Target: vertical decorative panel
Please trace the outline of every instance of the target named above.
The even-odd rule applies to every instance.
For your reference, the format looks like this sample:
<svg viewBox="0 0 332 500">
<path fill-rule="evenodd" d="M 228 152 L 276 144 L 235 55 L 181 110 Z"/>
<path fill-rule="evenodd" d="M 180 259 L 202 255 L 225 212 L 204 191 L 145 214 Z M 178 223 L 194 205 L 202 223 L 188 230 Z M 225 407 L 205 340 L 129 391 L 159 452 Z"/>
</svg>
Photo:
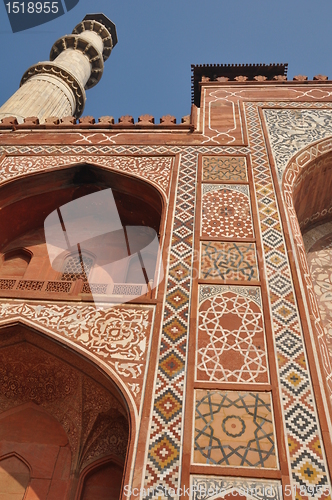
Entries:
<svg viewBox="0 0 332 500">
<path fill-rule="evenodd" d="M 329 487 L 329 480 L 325 458 L 322 451 L 323 447 L 310 371 L 306 359 L 306 349 L 294 289 L 291 271 L 279 213 L 273 180 L 267 154 L 265 141 L 257 104 L 246 103 L 249 138 L 252 148 L 253 175 L 258 203 L 267 276 L 267 283 L 272 314 L 272 324 L 278 361 L 278 375 L 283 404 L 283 410 L 286 435 L 288 440 L 291 470 L 294 482 L 302 498 L 307 496 L 305 492 L 313 488 Z M 273 113 L 268 113 L 268 126 L 271 144 L 277 163 L 277 168 L 280 176 L 287 161 L 295 151 L 313 138 L 321 128 L 322 120 L 317 123 L 317 116 L 331 115 L 331 111 L 314 110 L 310 119 L 311 111 L 291 110 L 273 110 Z M 304 132 L 304 122 L 299 130 L 297 121 L 298 117 L 305 119 L 307 131 L 314 131 L 314 136 L 309 140 Z M 277 107 L 293 105 L 278 102 Z M 322 496 L 322 490 L 316 493 L 318 499 Z M 289 130 L 292 135 L 292 145 L 289 141 Z M 302 103 L 293 103 L 298 107 Z M 299 141 L 294 140 L 298 134 Z M 317 126 L 312 127 L 316 121 Z"/>
<path fill-rule="evenodd" d="M 236 237 L 240 238 L 253 237 L 253 229 L 248 185 L 226 185 L 203 184 L 202 188 L 203 192 L 202 205 L 202 230 L 201 228 L 202 237 L 228 237 L 232 238 Z"/>
<path fill-rule="evenodd" d="M 245 383 L 269 383 L 264 328 L 260 291 L 259 287 L 209 286 L 200 286 L 200 302 L 197 341 L 197 379 L 222 382 Z"/>
</svg>

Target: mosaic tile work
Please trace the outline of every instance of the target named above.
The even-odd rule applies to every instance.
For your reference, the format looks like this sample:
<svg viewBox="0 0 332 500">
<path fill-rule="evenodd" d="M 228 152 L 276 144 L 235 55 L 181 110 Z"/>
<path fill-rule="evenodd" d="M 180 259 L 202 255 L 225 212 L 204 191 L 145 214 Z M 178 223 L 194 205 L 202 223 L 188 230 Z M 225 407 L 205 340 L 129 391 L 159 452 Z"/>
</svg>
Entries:
<svg viewBox="0 0 332 500">
<path fill-rule="evenodd" d="M 239 280 L 250 281 L 259 279 L 258 272 L 256 251 L 256 247 L 254 243 L 224 242 L 210 241 L 201 243 L 201 251 L 200 278 L 211 280 L 215 279 L 232 280 Z"/>
<path fill-rule="evenodd" d="M 214 294 L 200 303 L 197 339 L 197 380 L 203 380 L 238 383 L 242 382 L 249 383 L 269 383 L 262 309 L 259 304 L 241 293 L 244 287 L 214 286 Z M 260 296 L 260 287 L 250 287 L 250 292 L 254 291 Z M 211 287 L 201 286 L 201 296 L 204 295 L 204 288 L 211 292 Z"/>
<path fill-rule="evenodd" d="M 280 182 L 288 162 L 295 153 L 311 143 L 332 135 L 332 110 L 326 109 L 265 109 L 264 113 L 267 124 L 271 147 L 277 168 Z M 299 107 L 299 102 L 295 104 Z"/>
<path fill-rule="evenodd" d="M 217 156 L 205 156 L 202 158 L 203 170 L 203 181 L 247 181 L 247 166 L 245 157 Z"/>
<path fill-rule="evenodd" d="M 192 261 L 193 257 L 192 238 L 194 218 L 193 208 L 195 199 L 195 191 L 198 154 L 183 153 L 180 166 L 181 173 L 177 187 L 176 212 L 173 220 L 172 245 L 169 258 L 170 262 L 165 304 L 158 372 L 156 381 L 154 401 L 155 408 L 152 417 L 144 486 L 147 489 L 161 482 L 166 486 L 174 488 L 178 487 L 182 431 L 183 392 L 185 384 L 186 345 L 188 324 Z"/>
<path fill-rule="evenodd" d="M 191 478 L 191 486 L 193 493 L 192 500 L 208 500 L 224 498 L 224 496 L 229 495 L 236 496 L 236 494 L 243 496 L 249 499 L 262 500 L 282 500 L 282 486 L 281 481 L 273 480 L 245 479 L 246 478 L 228 477 L 206 476 L 193 475 Z"/>
<path fill-rule="evenodd" d="M 203 193 L 202 202 L 202 230 L 201 228 L 202 237 L 236 237 L 240 238 L 253 237 L 253 229 L 248 185 L 227 185 L 203 184 L 202 189 Z"/>
<path fill-rule="evenodd" d="M 165 324 L 161 336 L 161 343 L 152 418 L 149 430 L 147 444 L 149 451 L 146 463 L 142 472 L 142 485 L 145 489 L 159 486 L 161 480 L 166 487 L 178 488 L 180 479 L 179 472 L 181 461 L 181 437 L 183 425 L 183 391 L 185 384 L 185 365 L 188 328 L 188 318 L 192 253 L 193 218 L 195 202 L 195 189 L 197 166 L 197 155 L 207 153 L 247 154 L 250 150 L 246 147 L 234 148 L 215 147 L 147 146 L 117 146 L 104 144 L 109 140 L 108 134 L 100 134 L 100 145 L 90 144 L 89 133 L 76 133 L 84 145 L 34 146 L 0 146 L 0 153 L 32 155 L 38 155 L 38 164 L 36 169 L 30 157 L 31 173 L 42 168 L 40 164 L 40 154 L 48 155 L 44 159 L 63 154 L 82 155 L 82 161 L 90 155 L 98 153 L 102 155 L 123 154 L 172 154 L 181 153 L 181 171 L 182 175 L 177 192 L 177 206 L 181 208 L 177 212 L 173 227 L 173 240 L 170 256 L 170 264 L 167 293 L 164 315 Z M 2 160 L 0 164 L 0 175 L 5 177 L 19 175 L 17 162 L 9 163 Z M 99 164 L 99 156 L 94 156 L 94 164 Z M 187 272 L 178 274 L 179 266 Z M 28 163 L 24 174 L 30 173 Z M 129 480 L 130 485 L 132 480 L 132 475 Z"/>
<path fill-rule="evenodd" d="M 241 286 L 219 285 L 206 285 L 199 287 L 199 303 L 203 302 L 203 301 L 220 293 L 221 287 L 225 291 L 232 291 L 236 290 L 236 293 L 238 293 L 254 302 L 261 307 L 262 305 L 260 289 L 259 287 L 245 286 Z"/>
<path fill-rule="evenodd" d="M 272 177 L 267 155 L 264 137 L 262 133 L 257 103 L 246 103 L 246 109 L 249 137 L 249 141 L 252 147 L 252 158 L 253 172 L 260 217 L 269 296 L 272 312 L 272 324 L 278 361 L 278 377 L 283 400 L 283 410 L 286 435 L 288 439 L 291 470 L 294 483 L 298 489 L 324 486 L 330 487 L 326 464 L 322 451 L 323 447 L 309 370 L 307 366 L 304 341 L 294 293 L 291 273 L 277 206 Z M 285 151 L 289 146 L 288 138 L 284 137 Z M 314 498 L 321 498 L 325 495 L 317 493 Z M 299 499 L 307 496 L 300 495 Z M 270 128 L 270 135 L 274 134 Z"/>
<path fill-rule="evenodd" d="M 246 155 L 250 153 L 250 147 L 218 146 L 186 146 L 152 145 L 140 146 L 142 145 L 115 145 L 112 141 L 112 136 L 108 133 L 98 133 L 98 140 L 95 133 L 83 132 L 76 132 L 70 135 L 78 138 L 74 144 L 54 145 L 16 145 L 0 145 L 0 154 L 6 154 L 10 155 L 23 154 L 36 155 L 43 154 L 50 155 L 73 154 L 84 154 L 88 155 L 97 153 L 101 155 L 110 154 L 126 154 L 130 155 L 143 154 L 173 155 L 185 152 L 197 154 L 215 154 L 213 155 L 226 154 L 233 155 L 237 154 Z M 5 159 L 4 157 L 0 163 L 2 164 Z"/>
<path fill-rule="evenodd" d="M 266 468 L 277 468 L 277 463 L 274 442 L 273 419 L 271 409 L 271 397 L 269 393 L 218 391 L 201 390 L 196 389 L 194 463 L 209 464 L 216 464 L 224 466 Z"/>
<path fill-rule="evenodd" d="M 310 384 L 310 375 L 306 366 L 302 339 L 298 330 L 294 337 L 290 335 L 287 340 L 287 322 L 281 313 L 281 321 L 273 314 L 272 318 L 276 334 L 276 345 L 280 361 L 280 368 L 294 362 L 306 379 L 305 389 L 301 383 L 301 392 L 295 393 L 295 384 L 287 389 L 284 373 L 279 373 L 284 398 L 283 407 L 285 414 L 286 433 L 289 439 L 289 446 L 294 485 L 310 487 L 329 484 L 317 423 L 317 419 Z M 291 285 L 289 268 L 285 269 L 286 259 L 277 211 L 268 161 L 257 107 L 261 103 L 246 103 L 250 135 L 249 140 L 253 150 L 255 184 L 260 191 L 259 200 L 267 196 L 263 191 L 267 185 L 268 199 L 260 207 L 264 243 L 269 240 L 266 250 L 265 260 L 268 271 L 269 280 L 273 282 L 275 270 L 279 270 L 278 277 L 285 272 L 287 277 L 286 284 Z M 0 146 L 0 153 L 34 155 L 68 154 L 85 155 L 98 153 L 103 155 L 114 154 L 181 154 L 185 166 L 194 161 L 195 154 L 249 154 L 249 148 L 245 147 L 200 146 L 196 147 L 170 146 L 122 146 L 108 145 L 111 141 L 107 134 L 100 134 L 100 144 L 92 144 L 89 138 L 89 133 L 77 133 L 77 143 L 73 146 L 65 145 L 47 146 Z M 165 462 L 162 467 L 163 477 L 170 473 L 168 482 L 175 488 L 179 485 L 179 479 L 173 471 L 180 466 L 181 451 L 179 446 L 179 453 L 170 466 Z M 169 381 L 174 410 L 164 411 L 164 418 L 172 421 L 170 414 L 176 415 L 177 411 L 173 396 L 176 391 L 184 395 L 175 378 Z M 276 297 L 271 295 L 274 307 L 278 300 L 295 309 L 295 299 L 283 288 Z M 303 426 L 298 425 L 302 417 L 310 423 L 312 440 L 304 433 Z M 178 251 L 184 250 L 184 256 L 181 260 L 183 266 L 188 268 L 191 257 L 186 252 L 187 246 L 178 247 Z M 187 330 L 187 318 L 185 313 L 183 319 L 177 323 L 176 330 Z M 157 487 L 160 483 L 158 474 L 150 475 L 149 483 Z M 153 407 L 153 419 L 158 418 L 158 404 L 159 392 Z M 154 420 L 149 435 L 148 444 L 157 438 L 154 433 L 155 426 Z M 189 212 L 194 209 L 194 200 L 190 193 L 188 194 Z M 192 236 L 191 229 L 182 226 L 182 235 Z M 160 353 L 162 357 L 165 341 L 167 347 L 167 336 L 163 335 Z M 268 103 L 278 107 L 289 106 L 289 102 Z M 176 422 L 176 428 L 181 433 L 181 417 Z M 304 107 L 307 103 L 295 102 L 293 106 Z M 179 240 L 176 236 L 174 247 L 179 246 Z M 168 389 L 160 388 L 170 398 Z M 282 354 L 283 344 L 287 354 Z M 166 315 L 169 309 L 169 302 L 167 302 Z M 183 337 L 183 348 L 187 338 Z M 331 103 L 321 103 L 326 107 Z M 157 388 L 161 387 L 157 380 Z M 315 498 L 321 498 L 318 493 Z M 182 220 L 186 220 L 185 213 Z"/>
</svg>

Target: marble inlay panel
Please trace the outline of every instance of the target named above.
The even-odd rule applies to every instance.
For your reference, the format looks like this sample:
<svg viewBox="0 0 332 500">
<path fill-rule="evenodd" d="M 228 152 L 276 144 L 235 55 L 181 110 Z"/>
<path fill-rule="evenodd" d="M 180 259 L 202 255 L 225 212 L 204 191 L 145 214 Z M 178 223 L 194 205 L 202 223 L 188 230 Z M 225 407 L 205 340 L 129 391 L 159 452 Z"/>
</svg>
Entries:
<svg viewBox="0 0 332 500">
<path fill-rule="evenodd" d="M 218 279 L 244 281 L 259 280 L 256 251 L 256 247 L 254 243 L 224 242 L 210 241 L 201 243 L 201 255 L 200 278 L 211 280 Z"/>
<path fill-rule="evenodd" d="M 249 195 L 249 188 L 245 185 L 227 185 L 203 184 L 202 213 L 202 226 L 201 231 L 202 237 L 236 237 L 240 238 L 253 237 L 253 228 Z"/>
<path fill-rule="evenodd" d="M 242 497 L 251 500 L 282 500 L 282 482 L 277 480 L 256 479 L 239 477 L 192 475 L 191 478 L 192 496 L 192 500 L 219 500 L 223 498 L 229 500 L 231 499 L 238 500 Z"/>
<path fill-rule="evenodd" d="M 271 397 L 269 393 L 219 391 L 202 390 L 196 390 L 195 427 L 194 463 L 205 464 L 215 464 L 234 467 L 277 468 L 277 461 L 274 442 L 274 427 L 271 406 Z"/>
<path fill-rule="evenodd" d="M 199 309 L 197 340 L 197 379 L 202 380 L 238 383 L 269 383 L 262 307 L 257 302 L 253 301 L 251 297 L 242 293 L 243 288 L 250 288 L 250 292 L 255 292 L 260 296 L 260 287 L 237 287 L 220 285 L 215 287 L 215 294 L 201 302 Z M 202 286 L 201 289 L 209 289 L 209 286 Z"/>
<path fill-rule="evenodd" d="M 247 181 L 247 166 L 245 157 L 221 156 L 203 156 L 203 181 Z"/>
</svg>

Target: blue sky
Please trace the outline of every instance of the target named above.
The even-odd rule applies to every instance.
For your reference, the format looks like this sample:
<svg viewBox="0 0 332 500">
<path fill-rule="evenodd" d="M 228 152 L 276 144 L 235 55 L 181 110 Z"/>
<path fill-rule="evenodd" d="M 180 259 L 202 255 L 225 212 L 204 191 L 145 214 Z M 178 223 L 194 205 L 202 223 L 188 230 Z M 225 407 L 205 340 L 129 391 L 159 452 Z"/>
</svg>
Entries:
<svg viewBox="0 0 332 500">
<path fill-rule="evenodd" d="M 29 66 L 39 61 L 48 60 L 50 50 L 54 42 L 64 34 L 69 34 L 86 13 L 103 12 L 116 24 L 119 42 L 106 63 L 103 77 L 98 85 L 87 92 L 87 103 L 83 114 L 92 116 L 113 115 L 116 121 L 125 114 L 133 115 L 136 122 L 139 115 L 148 113 L 154 116 L 157 124 L 161 115 L 174 114 L 179 122 L 182 116 L 190 113 L 191 97 L 191 64 L 228 63 L 289 63 L 288 79 L 298 74 L 307 74 L 310 80 L 317 73 L 327 74 L 332 81 L 332 39 L 331 35 L 332 1 L 328 0 L 314 2 L 305 0 L 251 0 L 207 0 L 203 1 L 191 0 L 98 0 L 92 1 L 80 0 L 79 4 L 64 16 L 36 28 L 13 34 L 7 17 L 4 4 L 0 5 L 0 23 L 1 63 L 0 96 L 1 104 L 18 88 L 21 77 Z"/>
</svg>

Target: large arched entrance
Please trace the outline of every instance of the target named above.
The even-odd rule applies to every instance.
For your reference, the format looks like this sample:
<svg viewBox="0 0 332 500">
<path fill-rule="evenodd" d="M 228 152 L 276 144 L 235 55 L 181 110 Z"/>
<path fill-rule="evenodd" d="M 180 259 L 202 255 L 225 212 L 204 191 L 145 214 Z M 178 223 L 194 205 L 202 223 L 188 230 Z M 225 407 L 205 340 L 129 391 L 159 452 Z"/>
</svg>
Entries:
<svg viewBox="0 0 332 500">
<path fill-rule="evenodd" d="M 309 312 L 314 334 L 313 339 L 314 344 L 313 349 L 318 353 L 323 373 L 322 384 L 326 385 L 329 401 L 332 406 L 332 311 L 331 307 L 332 289 L 332 277 L 331 273 L 332 255 L 331 251 L 332 231 L 332 142 L 330 138 L 309 146 L 294 157 L 285 170 L 282 183 L 283 192 L 297 255 L 296 262 L 302 280 L 309 307 Z"/>
<path fill-rule="evenodd" d="M 331 358 L 332 355 L 332 243 L 332 153 L 328 153 L 323 156 L 310 162 L 302 170 L 293 189 L 293 202 L 302 235 L 310 273 L 316 298 L 325 332 L 326 340 Z"/>
<path fill-rule="evenodd" d="M 130 431 L 130 419 L 126 403 L 114 383 L 94 365 L 81 356 L 20 323 L 0 329 L 0 478 L 2 498 L 53 500 L 57 499 L 80 500 L 118 500 L 121 491 Z"/>
<path fill-rule="evenodd" d="M 123 250 L 128 251 L 127 245 L 120 245 L 115 235 L 110 238 L 106 235 L 98 240 L 98 249 L 103 252 L 98 256 L 92 251 L 80 251 L 68 249 L 62 256 L 56 267 L 51 265 L 45 239 L 44 222 L 47 217 L 61 207 L 75 200 L 86 198 L 93 193 L 111 189 L 119 219 L 123 227 L 145 227 L 147 232 L 141 231 L 138 237 L 141 249 L 151 243 L 151 233 L 160 235 L 163 204 L 162 195 L 148 182 L 121 173 L 90 165 L 80 165 L 64 167 L 60 169 L 31 175 L 11 181 L 0 188 L 1 198 L 0 224 L 1 230 L 0 253 L 0 296 L 17 297 L 88 300 L 94 285 L 90 286 L 89 274 L 97 260 L 115 262 L 119 262 L 123 256 Z M 127 283 L 137 284 L 137 259 L 133 252 L 122 267 L 115 265 L 112 284 L 122 286 Z M 143 291 L 147 294 L 150 280 L 144 275 Z M 97 280 L 95 288 L 101 295 L 106 293 Z"/>
</svg>

